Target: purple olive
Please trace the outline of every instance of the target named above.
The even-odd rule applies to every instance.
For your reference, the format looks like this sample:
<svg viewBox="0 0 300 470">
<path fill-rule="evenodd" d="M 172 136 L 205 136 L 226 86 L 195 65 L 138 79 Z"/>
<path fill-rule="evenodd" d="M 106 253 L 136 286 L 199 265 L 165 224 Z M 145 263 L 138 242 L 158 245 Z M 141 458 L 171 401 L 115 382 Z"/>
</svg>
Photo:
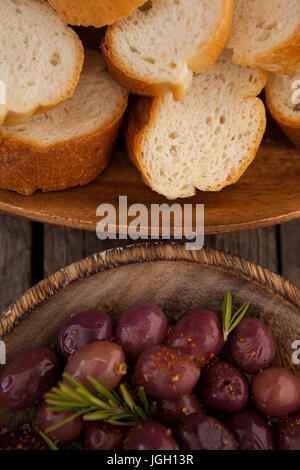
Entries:
<svg viewBox="0 0 300 470">
<path fill-rule="evenodd" d="M 82 442 L 83 448 L 85 450 L 118 450 L 121 446 L 126 434 L 124 428 L 118 426 L 114 426 L 108 423 L 102 422 L 92 422 L 87 425 L 84 431 Z"/>
<path fill-rule="evenodd" d="M 252 395 L 255 406 L 266 416 L 280 417 L 296 412 L 300 405 L 300 381 L 289 370 L 278 367 L 271 367 L 261 371 L 254 377 L 252 384 Z"/>
<path fill-rule="evenodd" d="M 299 412 L 287 417 L 283 418 L 279 421 L 277 429 L 278 434 L 278 438 L 277 445 L 278 450 L 300 450 L 300 414 Z"/>
<path fill-rule="evenodd" d="M 96 311 L 88 311 L 82 312 L 70 318 L 63 326 L 60 331 L 58 339 L 58 347 L 62 354 L 66 357 L 73 355 L 77 350 L 92 342 L 99 341 L 108 341 L 112 338 L 113 332 L 113 326 L 112 319 L 106 314 L 100 311 L 94 310 Z"/>
<path fill-rule="evenodd" d="M 32 349 L 22 354 L 10 363 L 1 376 L 0 381 L 0 401 L 8 408 L 14 410 L 27 408 L 37 403 L 50 388 L 55 384 L 59 370 L 59 362 L 56 354 L 50 347 L 39 347 L 41 348 Z"/>
<path fill-rule="evenodd" d="M 200 415 L 205 413 L 204 407 L 200 402 L 194 393 L 189 393 L 191 394 L 184 395 L 176 399 L 171 400 L 169 399 L 157 399 L 157 416 L 160 422 L 169 427 L 174 428 L 182 418 L 196 413 Z"/>
<path fill-rule="evenodd" d="M 91 343 L 78 350 L 74 355 L 70 357 L 65 368 L 64 372 L 68 374 L 92 392 L 95 392 L 94 387 L 87 381 L 87 376 L 90 376 L 97 380 L 101 385 L 111 391 L 118 385 L 122 377 L 126 372 L 126 367 L 124 354 L 121 347 L 115 343 L 107 342 L 97 342 Z M 64 383 L 69 384 L 69 382 L 64 378 Z"/>
<path fill-rule="evenodd" d="M 219 319 L 215 313 L 209 310 L 200 310 L 181 318 L 172 330 L 166 340 L 166 344 L 167 346 L 180 349 L 186 353 L 192 355 L 195 360 L 201 365 L 217 356 L 221 351 L 224 345 L 224 339 Z"/>
<path fill-rule="evenodd" d="M 200 369 L 194 363 L 190 357 L 183 354 L 180 350 L 159 346 L 155 346 L 144 351 L 139 358 L 134 369 L 134 375 L 138 385 L 144 386 L 146 393 L 154 397 L 170 399 L 178 398 L 192 391 L 199 379 L 200 375 Z"/>
<path fill-rule="evenodd" d="M 275 447 L 273 435 L 268 424 L 262 416 L 253 410 L 245 409 L 228 417 L 225 422 L 225 423 L 230 429 L 237 440 L 240 444 L 240 450 L 274 450 Z"/>
<path fill-rule="evenodd" d="M 255 318 L 248 317 L 242 320 L 241 322 L 233 332 L 230 339 L 230 350 L 235 364 L 243 371 L 252 374 L 257 372 L 261 369 L 268 367 L 272 362 L 274 358 L 276 350 L 275 343 L 271 334 L 263 322 Z"/>
<path fill-rule="evenodd" d="M 150 347 L 161 344 L 168 328 L 167 319 L 164 313 L 157 305 L 149 303 L 141 303 L 133 306 L 124 312 L 117 325 L 116 334 L 116 342 L 121 345 L 129 361 L 134 362 L 143 351 Z"/>
<path fill-rule="evenodd" d="M 161 424 L 157 422 L 153 421 L 149 421 L 138 425 L 130 430 L 124 442 L 124 450 L 179 450 L 177 443 L 171 434 L 171 431 L 166 428 Z"/>
<path fill-rule="evenodd" d="M 198 388 L 201 399 L 205 406 L 214 410 L 226 413 L 233 413 L 241 410 L 247 405 L 249 397 L 249 389 L 247 381 L 243 374 L 234 366 L 227 362 L 219 360 L 213 364 L 208 366 L 202 370 L 201 377 Z"/>
<path fill-rule="evenodd" d="M 79 416 L 60 427 L 52 431 L 47 433 L 51 439 L 56 440 L 67 443 L 71 442 L 77 439 L 83 430 L 84 424 L 83 418 Z M 71 411 L 57 412 L 53 412 L 50 410 L 51 406 L 43 402 L 39 407 L 36 420 L 38 427 L 45 433 L 48 428 L 53 426 L 59 423 L 75 413 Z"/>
<path fill-rule="evenodd" d="M 183 419 L 177 428 L 175 433 L 181 449 L 186 450 L 238 450 L 238 444 L 231 432 L 223 423 L 209 416 L 194 414 Z"/>
<path fill-rule="evenodd" d="M 30 431 L 28 425 L 28 430 L 25 428 L 15 431 L 8 432 L 4 434 L 0 435 L 0 450 L 16 450 L 20 451 L 33 450 L 50 450 L 46 444 L 40 436 L 35 432 Z"/>
</svg>

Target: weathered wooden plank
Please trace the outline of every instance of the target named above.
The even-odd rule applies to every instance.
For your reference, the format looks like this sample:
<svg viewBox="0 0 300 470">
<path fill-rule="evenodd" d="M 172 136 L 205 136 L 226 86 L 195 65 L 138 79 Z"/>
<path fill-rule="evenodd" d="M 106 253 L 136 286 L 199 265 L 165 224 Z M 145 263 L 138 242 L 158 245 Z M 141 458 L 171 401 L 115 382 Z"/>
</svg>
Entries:
<svg viewBox="0 0 300 470">
<path fill-rule="evenodd" d="M 293 282 L 296 286 L 300 287 L 300 219 L 280 226 L 280 259 L 282 274 L 285 278 Z"/>
<path fill-rule="evenodd" d="M 0 293 L 0 313 L 13 302 L 29 288 L 32 284 L 31 267 L 32 226 L 31 223 L 23 220 L 3 215 L 0 215 L 0 280 L 1 284 Z"/>
</svg>

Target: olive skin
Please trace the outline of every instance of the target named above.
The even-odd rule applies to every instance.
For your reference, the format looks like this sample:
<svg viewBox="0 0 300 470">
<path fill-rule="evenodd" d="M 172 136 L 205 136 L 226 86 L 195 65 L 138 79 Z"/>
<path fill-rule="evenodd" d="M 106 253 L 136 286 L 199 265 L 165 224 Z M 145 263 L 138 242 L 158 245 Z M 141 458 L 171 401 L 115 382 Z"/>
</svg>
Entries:
<svg viewBox="0 0 300 470">
<path fill-rule="evenodd" d="M 51 439 L 60 441 L 66 443 L 76 440 L 82 431 L 84 426 L 83 418 L 80 416 L 71 421 L 56 429 L 52 431 L 47 433 L 47 434 Z M 75 413 L 71 411 L 63 412 L 53 412 L 50 410 L 51 406 L 46 403 L 42 403 L 39 407 L 36 420 L 38 427 L 45 433 L 48 428 L 59 423 L 73 414 Z"/>
<path fill-rule="evenodd" d="M 98 341 L 96 342 L 90 343 L 79 350 L 72 356 L 70 357 L 64 370 L 64 372 L 68 374 L 75 379 L 93 393 L 95 393 L 95 390 L 92 385 L 88 382 L 87 377 L 88 375 L 96 379 L 99 383 L 110 391 L 114 389 L 119 383 L 122 377 L 126 372 L 125 356 L 121 347 L 115 343 Z M 63 380 L 68 386 L 70 384 L 65 377 Z"/>
<path fill-rule="evenodd" d="M 33 432 L 24 428 L 16 431 L 8 432 L 4 434 L 0 435 L 0 450 L 26 451 L 27 450 L 31 451 L 42 450 L 50 450 L 42 438 L 35 432 Z"/>
<path fill-rule="evenodd" d="M 14 410 L 24 409 L 33 405 L 40 401 L 44 394 L 55 384 L 59 370 L 59 362 L 56 354 L 50 347 L 40 347 L 28 351 L 22 354 L 12 361 L 0 377 L 0 401 L 8 408 Z"/>
<path fill-rule="evenodd" d="M 106 314 L 100 311 L 93 310 L 91 311 L 84 311 L 70 318 L 63 326 L 60 331 L 58 339 L 58 347 L 63 356 L 67 358 L 73 354 L 79 349 L 88 344 L 95 341 L 109 341 L 113 334 L 113 326 L 112 319 Z"/>
<path fill-rule="evenodd" d="M 247 380 L 241 372 L 233 365 L 231 363 L 220 360 L 202 369 L 201 377 L 198 388 L 200 398 L 204 405 L 211 409 L 225 413 L 232 413 L 242 410 L 247 405 L 249 398 L 249 388 Z"/>
<path fill-rule="evenodd" d="M 300 450 L 300 411 L 288 417 L 285 417 L 280 420 L 277 427 L 277 432 L 278 436 L 277 447 L 278 450 Z"/>
<path fill-rule="evenodd" d="M 228 417 L 225 422 L 225 423 L 232 432 L 240 445 L 240 450 L 275 450 L 275 445 L 273 435 L 269 426 L 265 419 L 255 411 L 250 409 L 245 409 Z"/>
<path fill-rule="evenodd" d="M 168 325 L 166 316 L 163 312 L 157 305 L 149 303 L 140 303 L 133 306 L 123 313 L 117 325 L 116 332 L 116 340 L 119 345 L 121 345 L 129 362 L 133 363 L 143 351 L 150 347 L 161 344 L 167 331 Z"/>
<path fill-rule="evenodd" d="M 176 430 L 175 434 L 181 449 L 186 450 L 238 450 L 238 444 L 230 430 L 221 422 L 209 416 L 194 414 L 182 420 Z"/>
<path fill-rule="evenodd" d="M 191 355 L 196 360 L 199 365 L 203 365 L 208 361 L 214 358 L 220 353 L 224 346 L 224 338 L 218 316 L 213 312 L 209 310 L 200 310 L 182 317 L 170 332 L 166 340 L 166 345 L 169 347 L 178 348 L 187 354 Z"/>
<path fill-rule="evenodd" d="M 180 350 L 158 346 L 145 350 L 140 356 L 135 366 L 134 375 L 137 384 L 143 386 L 147 394 L 157 398 L 176 399 L 192 391 L 199 379 L 200 375 L 200 370 L 189 356 L 183 354 Z"/>
<path fill-rule="evenodd" d="M 278 367 L 271 367 L 257 373 L 252 382 L 252 394 L 253 402 L 260 412 L 267 416 L 280 417 L 285 416 L 297 411 L 300 405 L 300 383 L 296 376 L 286 369 Z"/>
<path fill-rule="evenodd" d="M 275 343 L 271 334 L 263 322 L 255 318 L 250 317 L 242 320 L 241 322 L 232 333 L 230 339 L 230 351 L 236 365 L 243 371 L 250 374 L 254 374 L 260 370 L 270 366 L 274 358 L 276 351 Z"/>
<path fill-rule="evenodd" d="M 194 393 L 189 393 L 191 394 L 184 395 L 175 400 L 159 399 L 157 401 L 157 409 L 156 414 L 160 422 L 161 422 L 166 426 L 173 428 L 177 425 L 179 421 L 187 416 L 194 414 L 199 414 L 197 415 L 205 414 L 204 408 Z"/>
<path fill-rule="evenodd" d="M 136 426 L 129 431 L 127 436 L 124 442 L 124 450 L 180 450 L 177 443 L 171 434 L 171 432 L 161 424 L 155 421 L 149 421 L 144 423 L 143 423 Z"/>
<path fill-rule="evenodd" d="M 85 428 L 83 436 L 82 441 L 83 450 L 117 450 L 121 448 L 122 443 L 125 438 L 126 433 L 124 428 L 112 425 L 108 423 L 104 422 L 90 422 Z"/>
</svg>

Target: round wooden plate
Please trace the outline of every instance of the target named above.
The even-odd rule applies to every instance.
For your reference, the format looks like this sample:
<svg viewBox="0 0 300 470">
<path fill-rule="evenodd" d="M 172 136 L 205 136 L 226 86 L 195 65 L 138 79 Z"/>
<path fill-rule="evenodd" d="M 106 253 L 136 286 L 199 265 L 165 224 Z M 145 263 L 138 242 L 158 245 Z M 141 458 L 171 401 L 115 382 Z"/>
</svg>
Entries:
<svg viewBox="0 0 300 470">
<path fill-rule="evenodd" d="M 259 228 L 284 222 L 300 217 L 300 152 L 294 148 L 282 134 L 277 126 L 271 125 L 255 160 L 238 183 L 229 187 L 218 193 L 207 193 L 199 192 L 192 198 L 176 201 L 182 204 L 205 204 L 205 233 L 211 234 Z M 24 217 L 31 220 L 93 231 L 100 220 L 96 215 L 96 209 L 100 204 L 109 203 L 118 209 L 119 195 L 128 196 L 128 204 L 143 203 L 149 210 L 152 204 L 160 204 L 168 202 L 165 198 L 157 194 L 144 185 L 138 172 L 131 164 L 122 150 L 117 150 L 109 168 L 93 182 L 85 187 L 50 193 L 37 193 L 29 197 L 25 197 L 13 192 L 0 190 L 0 211 L 7 214 Z M 117 224 L 116 233 L 124 232 Z M 193 219 L 193 230 L 195 230 L 195 209 Z M 148 228 L 142 227 L 143 231 L 149 233 Z M 172 227 L 171 235 L 175 235 Z"/>
<path fill-rule="evenodd" d="M 187 252 L 182 244 L 158 244 L 141 245 L 108 251 L 96 254 L 60 270 L 28 291 L 14 304 L 0 316 L 0 335 L 6 344 L 8 362 L 25 350 L 42 345 L 54 345 L 60 327 L 69 316 L 85 309 L 99 308 L 108 313 L 116 320 L 124 310 L 136 302 L 149 301 L 157 303 L 166 313 L 171 321 L 196 309 L 206 307 L 221 313 L 224 294 L 229 291 L 233 294 L 235 308 L 248 300 L 251 304 L 249 314 L 262 319 L 272 332 L 277 345 L 276 364 L 289 368 L 300 378 L 300 367 L 292 364 L 292 345 L 295 340 L 300 339 L 300 292 L 294 285 L 271 272 L 246 260 L 209 249 Z M 35 410 L 23 412 L 10 412 L 0 407 L 0 424 L 12 427 L 29 421 Z"/>
</svg>

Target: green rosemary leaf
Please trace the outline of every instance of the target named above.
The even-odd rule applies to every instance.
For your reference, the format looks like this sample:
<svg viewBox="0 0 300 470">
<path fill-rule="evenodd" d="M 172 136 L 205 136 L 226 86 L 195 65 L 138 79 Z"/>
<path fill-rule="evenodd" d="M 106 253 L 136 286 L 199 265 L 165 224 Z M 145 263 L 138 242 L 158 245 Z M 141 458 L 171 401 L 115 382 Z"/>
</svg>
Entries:
<svg viewBox="0 0 300 470">
<path fill-rule="evenodd" d="M 152 417 L 155 413 L 157 408 L 157 402 L 152 402 L 152 404 L 150 406 L 150 414 Z"/>
<path fill-rule="evenodd" d="M 223 306 L 223 331 L 227 331 L 230 323 L 230 319 L 232 310 L 232 296 L 230 292 L 228 292 L 225 296 Z"/>
<path fill-rule="evenodd" d="M 150 413 L 151 415 L 149 407 L 149 402 L 146 395 L 144 387 L 139 387 L 138 390 L 138 395 L 140 402 L 144 408 L 146 413 L 149 417 Z"/>
<path fill-rule="evenodd" d="M 130 410 L 134 412 L 134 410 L 136 406 L 134 401 L 132 397 L 123 384 L 121 384 L 120 387 L 120 391 L 124 401 Z"/>
<path fill-rule="evenodd" d="M 52 432 L 53 431 L 57 429 L 71 421 L 79 416 L 83 415 L 84 411 L 81 410 L 71 415 L 60 422 L 46 429 L 46 433 Z"/>
<path fill-rule="evenodd" d="M 40 430 L 39 429 L 39 434 L 42 438 L 49 448 L 51 450 L 58 451 L 59 449 L 51 439 L 44 433 Z"/>
<path fill-rule="evenodd" d="M 144 421 L 144 422 L 148 420 L 148 417 L 141 407 L 137 406 L 135 406 L 134 409 L 136 415 L 143 421 Z"/>
<path fill-rule="evenodd" d="M 112 400 L 116 401 L 114 395 L 110 392 L 104 387 L 96 380 L 92 377 L 91 376 L 87 376 L 87 379 L 99 394 L 101 399 L 109 401 L 109 400 L 114 401 Z"/>
<path fill-rule="evenodd" d="M 250 304 L 246 304 L 245 308 L 244 308 L 240 314 L 236 319 L 231 325 L 229 329 L 228 334 L 230 334 L 236 327 L 241 321 L 244 317 L 247 311 Z"/>
</svg>

